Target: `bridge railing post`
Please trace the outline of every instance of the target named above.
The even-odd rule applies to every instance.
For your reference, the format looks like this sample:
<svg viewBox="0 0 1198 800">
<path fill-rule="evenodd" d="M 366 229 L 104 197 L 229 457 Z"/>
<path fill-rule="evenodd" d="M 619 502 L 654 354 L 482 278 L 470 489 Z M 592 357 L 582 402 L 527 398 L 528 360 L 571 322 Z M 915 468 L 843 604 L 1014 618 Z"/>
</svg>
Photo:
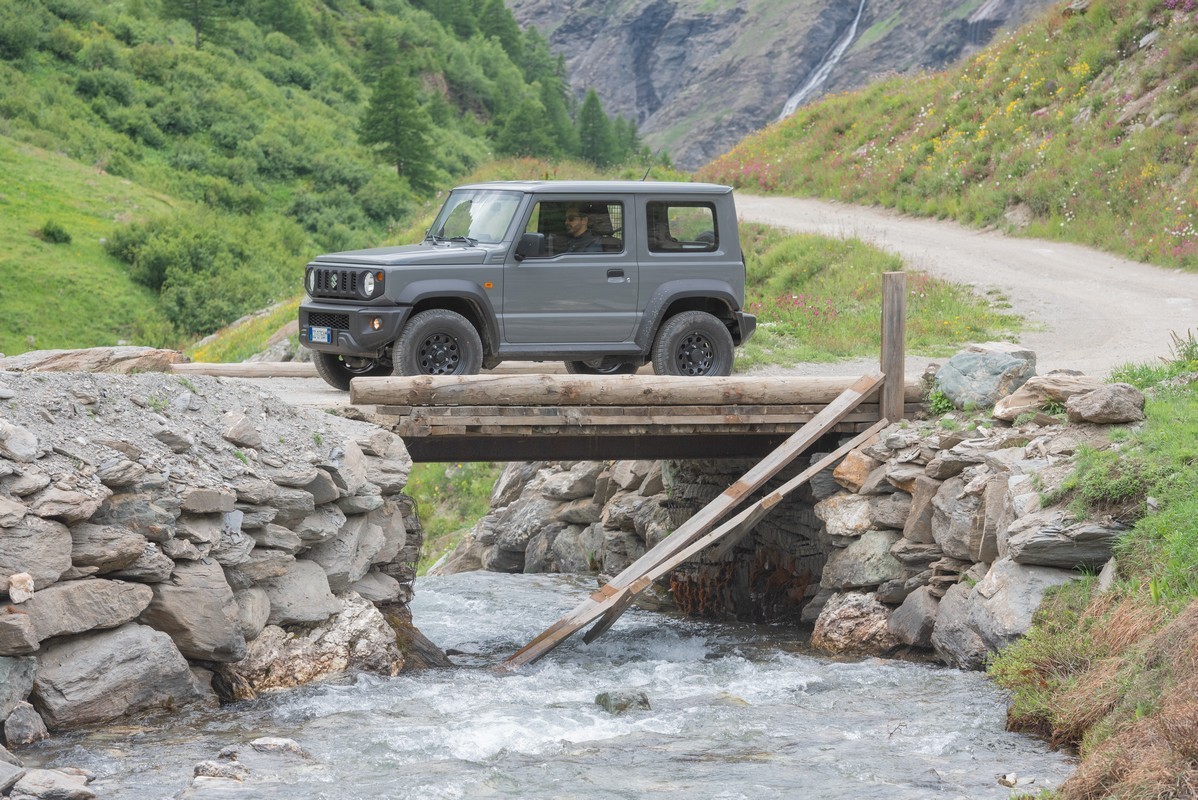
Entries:
<svg viewBox="0 0 1198 800">
<path fill-rule="evenodd" d="M 905 418 L 905 323 L 906 277 L 904 272 L 885 272 L 883 276 L 882 294 L 881 347 L 880 367 L 885 375 L 880 398 L 880 415 L 892 422 Z"/>
</svg>

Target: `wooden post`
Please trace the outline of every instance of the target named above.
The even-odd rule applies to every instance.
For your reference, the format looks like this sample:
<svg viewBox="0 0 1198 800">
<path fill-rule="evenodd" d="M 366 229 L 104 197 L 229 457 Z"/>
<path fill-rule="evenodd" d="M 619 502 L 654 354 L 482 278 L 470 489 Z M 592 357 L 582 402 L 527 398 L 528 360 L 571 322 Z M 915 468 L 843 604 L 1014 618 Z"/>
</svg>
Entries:
<svg viewBox="0 0 1198 800">
<path fill-rule="evenodd" d="M 904 272 L 885 272 L 883 276 L 882 298 L 881 369 L 885 376 L 880 399 L 880 416 L 893 422 L 904 418 L 905 315 L 906 281 Z"/>
</svg>

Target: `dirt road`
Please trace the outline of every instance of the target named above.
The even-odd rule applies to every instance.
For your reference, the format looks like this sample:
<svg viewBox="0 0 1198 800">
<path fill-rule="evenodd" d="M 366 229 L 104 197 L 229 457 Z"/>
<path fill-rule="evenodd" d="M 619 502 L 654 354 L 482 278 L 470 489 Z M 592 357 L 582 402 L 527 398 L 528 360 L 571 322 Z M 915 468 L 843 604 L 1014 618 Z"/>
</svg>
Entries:
<svg viewBox="0 0 1198 800">
<path fill-rule="evenodd" d="M 970 285 L 980 294 L 995 288 L 1009 299 L 1015 311 L 1030 322 L 1019 342 L 1037 353 L 1039 373 L 1067 367 L 1105 378 L 1111 368 L 1132 361 L 1150 361 L 1169 353 L 1170 333 L 1198 329 L 1198 275 L 1146 265 L 1074 245 L 1014 237 L 968 229 L 954 223 L 909 217 L 883 210 L 841 205 L 813 200 L 737 194 L 737 207 L 742 218 L 800 231 L 838 237 L 857 237 L 902 256 L 910 267 L 953 282 Z M 316 378 L 264 378 L 271 390 L 302 405 L 335 406 L 347 403 L 347 397 Z M 878 362 L 869 359 L 762 372 L 809 374 L 860 374 Z M 507 362 L 500 371 L 562 372 L 561 363 L 523 364 Z M 918 375 L 930 359 L 910 356 L 906 367 L 907 375 Z"/>
<path fill-rule="evenodd" d="M 954 223 L 902 216 L 893 212 L 810 200 L 737 194 L 737 207 L 742 219 L 834 237 L 856 237 L 902 256 L 910 267 L 953 282 L 971 285 L 980 293 L 995 287 L 1009 299 L 1014 311 L 1030 321 L 1020 343 L 1037 353 L 1039 374 L 1057 368 L 1072 368 L 1105 378 L 1111 368 L 1131 361 L 1149 361 L 1169 353 L 1170 332 L 1181 334 L 1198 326 L 1198 275 L 1154 267 L 1074 245 L 966 229 Z"/>
</svg>

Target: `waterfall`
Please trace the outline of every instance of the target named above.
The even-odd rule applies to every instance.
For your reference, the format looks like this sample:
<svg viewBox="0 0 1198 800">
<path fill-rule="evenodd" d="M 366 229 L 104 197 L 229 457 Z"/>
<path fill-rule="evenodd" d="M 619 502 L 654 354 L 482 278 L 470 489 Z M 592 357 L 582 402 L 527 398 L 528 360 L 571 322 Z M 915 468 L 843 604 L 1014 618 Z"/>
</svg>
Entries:
<svg viewBox="0 0 1198 800">
<path fill-rule="evenodd" d="M 865 9 L 867 0 L 861 0 L 855 19 L 846 31 L 823 58 L 803 84 L 788 98 L 780 115 L 779 120 L 789 116 L 821 87 L 855 37 L 859 22 Z"/>
</svg>

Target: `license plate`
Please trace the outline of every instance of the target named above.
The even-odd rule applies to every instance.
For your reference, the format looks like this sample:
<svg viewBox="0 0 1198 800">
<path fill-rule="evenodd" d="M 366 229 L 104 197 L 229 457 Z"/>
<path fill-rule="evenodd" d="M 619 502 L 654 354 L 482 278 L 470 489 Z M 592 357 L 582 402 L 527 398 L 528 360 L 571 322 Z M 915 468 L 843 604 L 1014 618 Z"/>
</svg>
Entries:
<svg viewBox="0 0 1198 800">
<path fill-rule="evenodd" d="M 309 343 L 319 343 L 332 344 L 331 329 L 328 327 L 309 326 Z"/>
</svg>

